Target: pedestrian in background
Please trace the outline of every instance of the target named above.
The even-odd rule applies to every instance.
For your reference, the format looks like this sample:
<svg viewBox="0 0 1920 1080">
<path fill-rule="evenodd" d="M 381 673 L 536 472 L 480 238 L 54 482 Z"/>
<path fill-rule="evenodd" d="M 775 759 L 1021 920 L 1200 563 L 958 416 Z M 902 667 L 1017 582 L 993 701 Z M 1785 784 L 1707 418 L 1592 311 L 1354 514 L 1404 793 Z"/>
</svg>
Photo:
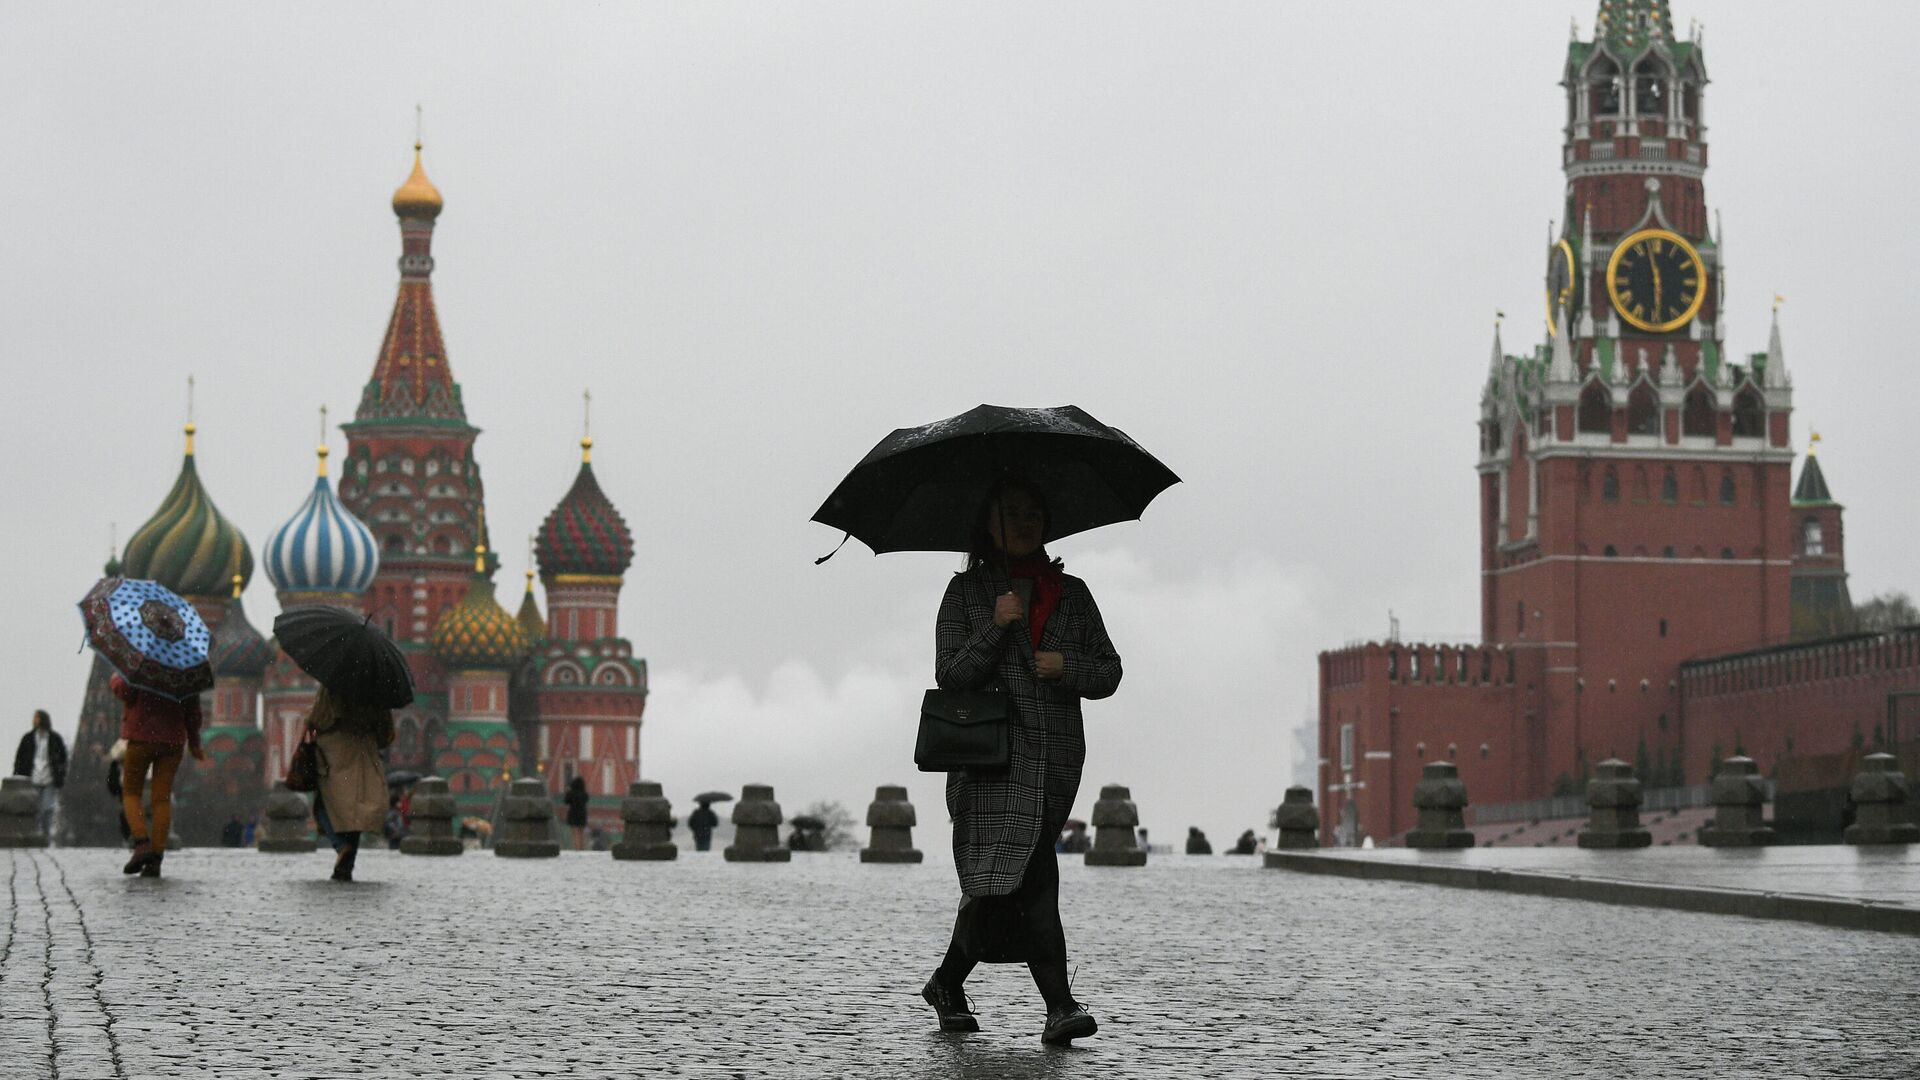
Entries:
<svg viewBox="0 0 1920 1080">
<path fill-rule="evenodd" d="M 109 764 L 105 777 L 105 786 L 117 809 L 118 828 L 124 844 L 130 841 L 130 827 L 124 810 L 122 776 L 124 760 L 128 742 L 122 738 L 116 740 L 110 749 Z"/>
<path fill-rule="evenodd" d="M 1026 483 L 1002 480 L 979 509 L 966 569 L 950 581 L 940 606 L 936 634 L 936 683 L 942 690 L 982 690 L 998 683 L 1011 698 L 1010 763 L 1004 770 L 949 772 L 946 791 L 956 864 L 963 896 L 946 956 L 921 993 L 937 1012 L 943 1032 L 979 1030 L 962 986 L 977 962 L 1025 962 L 1048 1008 L 1042 1041 L 1057 1044 L 1094 1034 L 1098 1023 L 1071 995 L 1058 902 L 1059 876 L 1055 847 L 1076 797 L 1086 754 L 1080 700 L 1109 697 L 1121 682 L 1122 666 L 1086 583 L 1069 575 L 1044 550 L 1049 517 L 1042 493 Z"/>
<path fill-rule="evenodd" d="M 719 823 L 719 818 L 707 802 L 699 802 L 695 811 L 688 817 L 688 825 L 695 842 L 696 850 L 704 852 L 710 850 L 713 831 Z"/>
<path fill-rule="evenodd" d="M 590 797 L 584 779 L 578 775 L 569 781 L 564 797 L 566 809 L 566 821 L 571 831 L 574 851 L 585 850 L 585 830 Z"/>
<path fill-rule="evenodd" d="M 13 770 L 15 775 L 28 776 L 38 793 L 37 813 L 40 832 L 52 843 L 61 788 L 64 784 L 67 767 L 67 748 L 61 736 L 52 729 L 50 714 L 44 710 L 36 710 L 33 714 L 31 730 L 23 737 L 17 749 Z"/>
<path fill-rule="evenodd" d="M 1190 827 L 1185 847 L 1185 854 L 1190 855 L 1211 855 L 1213 851 L 1210 842 L 1202 830 L 1197 827 Z"/>
<path fill-rule="evenodd" d="M 171 829 L 173 782 L 185 751 L 201 762 L 206 756 L 199 739 L 202 720 L 198 693 L 181 702 L 131 685 L 117 673 L 110 679 L 110 690 L 124 705 L 121 734 L 127 746 L 121 781 L 123 810 L 128 824 L 132 854 L 122 873 L 156 878 L 161 876 L 161 867 Z M 151 819 L 142 800 L 151 778 Z"/>
<path fill-rule="evenodd" d="M 320 756 L 319 782 L 313 804 L 314 819 L 337 853 L 332 880 L 350 883 L 363 832 L 382 830 L 387 808 L 386 770 L 379 753 L 395 739 L 391 710 L 344 700 L 322 685 L 307 719 L 307 728 L 313 732 Z"/>
</svg>

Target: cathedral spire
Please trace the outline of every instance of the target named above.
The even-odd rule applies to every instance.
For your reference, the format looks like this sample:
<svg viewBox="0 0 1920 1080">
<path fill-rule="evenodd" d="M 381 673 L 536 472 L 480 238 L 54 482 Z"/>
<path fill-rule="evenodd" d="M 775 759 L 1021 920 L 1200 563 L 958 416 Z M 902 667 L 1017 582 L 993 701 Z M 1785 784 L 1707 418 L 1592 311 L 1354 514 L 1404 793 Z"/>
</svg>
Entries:
<svg viewBox="0 0 1920 1080">
<path fill-rule="evenodd" d="M 413 168 L 407 179 L 394 193 L 390 204 L 399 221 L 402 243 L 399 290 L 371 380 L 364 389 L 355 423 L 466 422 L 457 384 L 453 381 L 437 316 L 430 278 L 434 265 L 430 247 L 435 223 L 445 204 L 440 192 L 424 173 L 421 144 L 416 140 Z"/>
</svg>

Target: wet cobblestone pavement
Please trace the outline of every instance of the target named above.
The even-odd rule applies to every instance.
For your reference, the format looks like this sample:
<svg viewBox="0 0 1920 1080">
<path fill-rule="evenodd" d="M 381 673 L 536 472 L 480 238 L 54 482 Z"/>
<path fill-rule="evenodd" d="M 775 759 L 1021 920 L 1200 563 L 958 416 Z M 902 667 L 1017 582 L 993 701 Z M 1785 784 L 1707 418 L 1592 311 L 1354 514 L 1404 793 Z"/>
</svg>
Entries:
<svg viewBox="0 0 1920 1080">
<path fill-rule="evenodd" d="M 616 863 L 601 853 L 519 862 L 480 852 L 438 860 L 367 851 L 354 885 L 328 883 L 329 857 L 192 850 L 170 854 L 161 881 L 121 878 L 116 851 L 5 851 L 4 941 L 0 941 L 0 1078 L 710 1076 L 1043 1077 L 1358 1076 L 1774 1076 L 1907 1077 L 1919 1075 L 1920 941 L 1889 934 L 1264 871 L 1252 859 L 1159 857 L 1144 870 L 1094 870 L 1063 859 L 1063 906 L 1080 996 L 1101 1020 L 1101 1034 L 1065 1050 L 1040 1045 L 1040 1004 L 1022 968 L 984 966 L 970 983 L 984 1031 L 942 1036 L 916 993 L 945 944 L 954 887 L 950 866 L 862 866 L 849 854 L 798 856 L 791 865 L 734 864 L 686 851 L 677 863 Z"/>
</svg>

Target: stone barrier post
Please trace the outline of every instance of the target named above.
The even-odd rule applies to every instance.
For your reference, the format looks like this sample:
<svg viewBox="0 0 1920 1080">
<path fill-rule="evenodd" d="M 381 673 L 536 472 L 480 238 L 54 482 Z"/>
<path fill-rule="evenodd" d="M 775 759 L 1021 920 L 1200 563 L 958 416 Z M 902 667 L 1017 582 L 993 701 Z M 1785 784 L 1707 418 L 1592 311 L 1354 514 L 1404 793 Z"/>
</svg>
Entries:
<svg viewBox="0 0 1920 1080">
<path fill-rule="evenodd" d="M 1104 785 L 1092 813 L 1092 823 L 1095 829 L 1094 846 L 1085 853 L 1085 865 L 1135 867 L 1146 865 L 1148 853 L 1138 847 L 1135 830 L 1139 823 L 1137 807 L 1131 800 L 1130 789 L 1123 785 Z"/>
<path fill-rule="evenodd" d="M 1716 811 L 1713 823 L 1701 831 L 1700 842 L 1704 846 L 1727 847 L 1765 846 L 1774 842 L 1776 832 L 1763 821 L 1763 809 L 1766 797 L 1764 782 L 1753 759 L 1736 755 L 1724 761 L 1712 781 L 1711 796 Z"/>
<path fill-rule="evenodd" d="M 264 809 L 264 820 L 257 834 L 256 849 L 268 853 L 309 853 L 315 851 L 317 844 L 308 827 L 311 809 L 306 797 L 288 788 L 284 780 L 276 780 L 271 788 Z"/>
<path fill-rule="evenodd" d="M 1595 765 L 1595 777 L 1588 782 L 1587 795 L 1590 812 L 1589 824 L 1578 834 L 1577 843 L 1580 848 L 1601 849 L 1629 849 L 1651 846 L 1651 833 L 1641 826 L 1637 811 L 1643 800 L 1642 783 L 1634 777 L 1631 765 L 1619 759 L 1609 759 Z"/>
<path fill-rule="evenodd" d="M 0 780 L 0 848 L 43 848 L 48 846 L 48 839 L 40 830 L 38 820 L 39 792 L 27 776 L 9 776 Z"/>
<path fill-rule="evenodd" d="M 1319 837 L 1320 818 L 1314 805 L 1312 789 L 1296 785 L 1286 789 L 1282 804 L 1273 812 L 1272 823 L 1279 830 L 1278 849 L 1315 849 L 1320 846 Z"/>
<path fill-rule="evenodd" d="M 866 821 L 871 830 L 869 846 L 859 851 L 862 863 L 921 863 L 924 854 L 912 847 L 911 828 L 917 824 L 915 811 L 904 786 L 882 785 L 877 788 L 874 801 L 869 806 Z"/>
<path fill-rule="evenodd" d="M 780 805 L 774 799 L 773 787 L 762 784 L 748 784 L 743 787 L 742 796 L 732 812 L 731 819 L 736 828 L 735 842 L 725 848 L 723 854 L 727 862 L 790 862 L 792 852 L 780 842 L 778 828 L 784 819 Z"/>
<path fill-rule="evenodd" d="M 402 840 L 400 849 L 403 854 L 443 856 L 463 854 L 465 847 L 454 826 L 456 803 L 446 780 L 439 777 L 426 777 L 416 782 L 412 790 L 408 833 Z"/>
<path fill-rule="evenodd" d="M 1904 819 L 1903 814 L 1909 794 L 1907 781 L 1893 755 L 1875 752 L 1862 760 L 1860 772 L 1853 778 L 1850 794 L 1856 808 L 1856 820 L 1843 832 L 1846 844 L 1904 844 L 1920 841 L 1920 825 Z"/>
<path fill-rule="evenodd" d="M 553 804 L 543 780 L 537 777 L 524 777 L 512 781 L 502 805 L 500 835 L 495 837 L 493 846 L 496 856 L 514 858 L 535 858 L 556 857 L 559 853 L 559 845 L 553 837 Z"/>
<path fill-rule="evenodd" d="M 1415 786 L 1413 800 L 1418 813 L 1416 827 L 1406 835 L 1406 846 L 1410 848 L 1431 849 L 1471 848 L 1477 844 L 1474 835 L 1464 824 L 1464 808 L 1469 804 L 1464 783 L 1459 779 L 1457 767 L 1451 761 L 1436 761 L 1424 765 L 1421 779 Z"/>
<path fill-rule="evenodd" d="M 624 826 L 621 841 L 611 847 L 613 859 L 625 861 L 645 860 L 652 861 L 677 859 L 678 850 L 671 838 L 672 818 L 670 801 L 664 797 L 662 784 L 650 781 L 637 781 L 630 784 L 628 795 L 621 804 L 620 813 Z"/>
</svg>

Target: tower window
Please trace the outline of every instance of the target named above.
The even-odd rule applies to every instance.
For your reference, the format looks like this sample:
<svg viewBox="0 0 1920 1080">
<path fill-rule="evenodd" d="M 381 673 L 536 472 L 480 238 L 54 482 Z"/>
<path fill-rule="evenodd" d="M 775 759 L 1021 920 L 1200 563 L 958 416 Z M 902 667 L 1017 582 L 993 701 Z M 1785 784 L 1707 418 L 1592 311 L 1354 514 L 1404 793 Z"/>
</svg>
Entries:
<svg viewBox="0 0 1920 1080">
<path fill-rule="evenodd" d="M 1676 475 L 1670 467 L 1664 471 L 1662 483 L 1661 499 L 1664 504 L 1672 505 L 1678 503 L 1678 487 Z"/>
<path fill-rule="evenodd" d="M 1712 391 L 1702 383 L 1696 383 L 1686 396 L 1683 409 L 1682 426 L 1683 434 L 1691 436 L 1713 436 L 1716 432 L 1716 402 Z"/>
<path fill-rule="evenodd" d="M 1611 544 L 1604 546 L 1603 553 L 1604 557 L 1611 558 L 1617 557 L 1618 553 L 1616 546 Z"/>
<path fill-rule="evenodd" d="M 1636 72 L 1635 85 L 1635 114 L 1643 117 L 1664 117 L 1667 107 L 1666 86 L 1661 70 L 1657 65 L 1650 61 L 1640 66 Z"/>
<path fill-rule="evenodd" d="M 1668 622 L 1666 618 L 1661 618 L 1658 624 L 1659 636 L 1663 638 L 1667 637 L 1668 631 Z"/>
<path fill-rule="evenodd" d="M 1822 526 L 1816 518 L 1808 518 L 1803 522 L 1802 533 L 1802 553 L 1811 556 L 1824 555 L 1824 536 Z"/>
<path fill-rule="evenodd" d="M 1525 608 L 1524 601 L 1521 601 L 1516 604 L 1516 633 L 1523 636 L 1525 631 Z"/>
<path fill-rule="evenodd" d="M 1649 480 L 1647 471 L 1644 466 L 1636 466 L 1634 470 L 1632 498 L 1635 504 L 1646 504 L 1649 500 Z"/>
<path fill-rule="evenodd" d="M 1670 559 L 1676 558 L 1676 548 L 1672 545 L 1668 545 L 1663 548 L 1663 558 Z"/>
<path fill-rule="evenodd" d="M 1607 502 L 1617 502 L 1619 498 L 1619 479 L 1616 467 L 1608 466 L 1604 475 L 1602 489 L 1603 500 Z"/>
<path fill-rule="evenodd" d="M 1735 554 L 1732 548 L 1728 547 L 1722 547 L 1719 557 L 1723 560 L 1731 561 L 1735 558 Z"/>
<path fill-rule="evenodd" d="M 1745 387 L 1736 395 L 1733 412 L 1733 435 L 1743 437 L 1758 437 L 1764 435 L 1765 423 L 1765 410 L 1759 394 L 1751 385 Z"/>
<path fill-rule="evenodd" d="M 1630 392 L 1628 407 L 1628 430 L 1631 435 L 1654 435 L 1659 433 L 1659 416 L 1656 393 L 1650 385 L 1643 381 Z"/>
<path fill-rule="evenodd" d="M 1581 394 L 1577 419 L 1577 430 L 1584 433 L 1609 433 L 1611 429 L 1611 416 L 1612 408 L 1610 395 L 1603 385 L 1596 381 L 1588 384 Z"/>
<path fill-rule="evenodd" d="M 1731 470 L 1723 470 L 1720 483 L 1719 500 L 1722 505 L 1731 506 L 1737 504 L 1737 485 Z"/>
</svg>

